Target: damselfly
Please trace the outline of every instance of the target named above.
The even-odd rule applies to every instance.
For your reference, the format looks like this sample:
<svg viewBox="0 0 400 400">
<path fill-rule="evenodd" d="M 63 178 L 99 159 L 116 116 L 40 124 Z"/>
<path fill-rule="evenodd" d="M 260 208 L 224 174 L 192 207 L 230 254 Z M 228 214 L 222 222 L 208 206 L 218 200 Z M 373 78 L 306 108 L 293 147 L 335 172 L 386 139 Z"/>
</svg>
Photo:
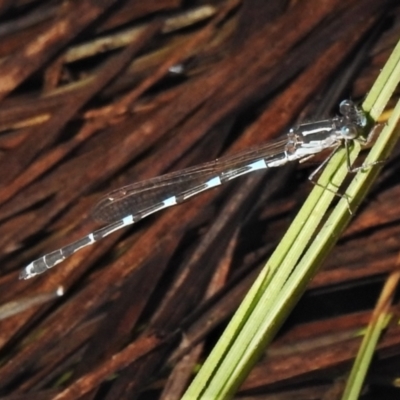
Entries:
<svg viewBox="0 0 400 400">
<path fill-rule="evenodd" d="M 109 224 L 68 245 L 45 255 L 29 264 L 20 274 L 20 279 L 27 279 L 41 273 L 63 261 L 79 250 L 95 243 L 110 234 L 120 229 L 137 222 L 145 217 L 162 209 L 179 204 L 191 197 L 201 192 L 228 182 L 237 177 L 257 170 L 281 166 L 293 161 L 308 158 L 327 149 L 335 150 L 344 143 L 345 145 L 354 140 L 362 140 L 362 130 L 367 126 L 367 119 L 365 113 L 350 100 L 345 100 L 340 103 L 340 116 L 320 121 L 300 124 L 292 128 L 287 135 L 276 140 L 238 154 L 221 158 L 204 164 L 164 175 L 123 187 L 110 193 L 98 203 L 94 210 L 95 217 L 104 221 Z"/>
</svg>

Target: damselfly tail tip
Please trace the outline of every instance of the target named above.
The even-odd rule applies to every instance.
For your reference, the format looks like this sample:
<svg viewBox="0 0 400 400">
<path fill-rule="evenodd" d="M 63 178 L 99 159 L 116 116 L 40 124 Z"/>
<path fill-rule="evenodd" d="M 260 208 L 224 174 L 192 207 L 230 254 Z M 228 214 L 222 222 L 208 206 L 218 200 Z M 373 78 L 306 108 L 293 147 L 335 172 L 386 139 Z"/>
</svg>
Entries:
<svg viewBox="0 0 400 400">
<path fill-rule="evenodd" d="M 19 275 L 19 279 L 22 280 L 26 280 L 31 278 L 37 274 L 33 271 L 33 262 L 32 262 L 21 271 Z"/>
</svg>

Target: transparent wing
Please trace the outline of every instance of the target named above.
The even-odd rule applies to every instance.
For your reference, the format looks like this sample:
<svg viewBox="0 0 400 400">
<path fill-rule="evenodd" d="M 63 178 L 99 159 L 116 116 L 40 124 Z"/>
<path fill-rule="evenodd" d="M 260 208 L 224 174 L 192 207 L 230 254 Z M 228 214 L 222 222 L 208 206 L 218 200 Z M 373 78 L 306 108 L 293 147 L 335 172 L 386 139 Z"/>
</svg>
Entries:
<svg viewBox="0 0 400 400">
<path fill-rule="evenodd" d="M 214 177 L 219 177 L 222 183 L 227 180 L 223 176 L 229 176 L 229 180 L 243 174 L 243 169 L 252 162 L 261 159 L 265 159 L 267 163 L 283 152 L 287 143 L 286 137 L 240 153 L 188 168 L 122 187 L 109 193 L 94 207 L 93 216 L 98 220 L 106 222 L 113 222 L 132 214 L 139 214 L 174 196 L 180 197 L 189 191 L 195 193 L 208 189 L 204 184 Z M 181 202 L 177 198 L 177 203 Z"/>
</svg>

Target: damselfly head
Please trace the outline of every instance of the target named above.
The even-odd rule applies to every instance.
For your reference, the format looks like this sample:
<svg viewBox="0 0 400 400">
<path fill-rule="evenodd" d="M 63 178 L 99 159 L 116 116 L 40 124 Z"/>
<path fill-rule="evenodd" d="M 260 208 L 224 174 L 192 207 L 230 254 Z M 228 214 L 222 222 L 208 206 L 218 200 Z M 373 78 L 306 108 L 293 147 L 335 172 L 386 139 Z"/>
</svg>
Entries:
<svg viewBox="0 0 400 400">
<path fill-rule="evenodd" d="M 345 119 L 347 120 L 349 125 L 354 124 L 355 127 L 362 128 L 366 127 L 368 121 L 365 112 L 352 101 L 350 100 L 344 100 L 340 103 L 339 108 L 340 112 Z"/>
</svg>

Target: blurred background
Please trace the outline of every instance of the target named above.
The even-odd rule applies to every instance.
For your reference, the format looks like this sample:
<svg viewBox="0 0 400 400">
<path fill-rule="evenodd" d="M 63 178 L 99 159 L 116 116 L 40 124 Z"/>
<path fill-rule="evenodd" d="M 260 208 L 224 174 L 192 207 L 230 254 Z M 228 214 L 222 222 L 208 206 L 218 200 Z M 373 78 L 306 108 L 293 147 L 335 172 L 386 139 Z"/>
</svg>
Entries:
<svg viewBox="0 0 400 400">
<path fill-rule="evenodd" d="M 92 218 L 92 208 L 108 192 L 129 184 L 247 149 L 286 133 L 296 123 L 337 115 L 339 102 L 347 97 L 361 104 L 400 37 L 400 5 L 392 0 L 311 1 L 245 0 L 188 1 L 170 0 L 80 0 L 1 0 L 0 5 L 0 289 L 1 399 L 76 399 L 179 399 L 304 201 L 313 186 L 307 178 L 323 159 L 253 174 L 199 195 L 179 206 L 157 213 L 84 249 L 39 277 L 26 281 L 18 280 L 19 271 L 33 260 L 82 237 L 102 225 Z M 365 327 L 388 274 L 398 268 L 400 223 L 399 145 L 394 155 L 386 161 L 380 178 L 353 221 L 268 350 L 235 396 L 245 399 L 338 399 L 360 342 L 359 332 Z M 382 338 L 363 392 L 363 399 L 399 399 L 400 331 L 394 318 Z M 400 312 L 396 296 L 392 309 L 395 316 Z"/>
</svg>

